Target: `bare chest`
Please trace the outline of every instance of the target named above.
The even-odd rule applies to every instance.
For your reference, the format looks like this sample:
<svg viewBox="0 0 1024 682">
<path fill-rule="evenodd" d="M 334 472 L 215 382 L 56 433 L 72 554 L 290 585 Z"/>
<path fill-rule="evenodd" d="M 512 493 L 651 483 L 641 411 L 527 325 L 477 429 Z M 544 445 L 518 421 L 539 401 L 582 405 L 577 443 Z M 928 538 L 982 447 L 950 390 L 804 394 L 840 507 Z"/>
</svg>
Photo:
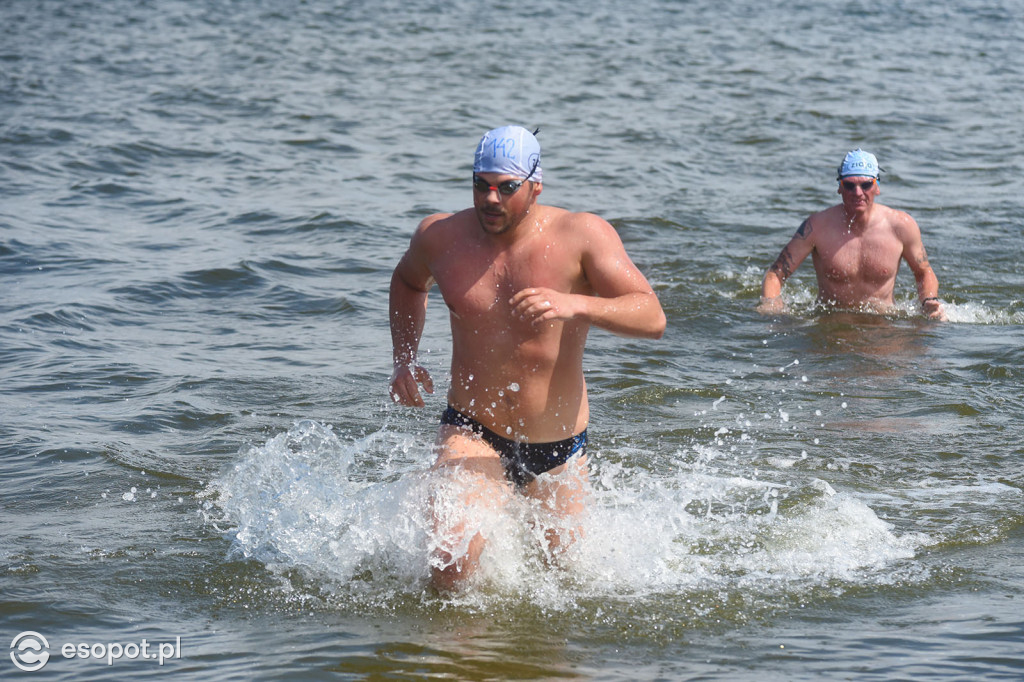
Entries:
<svg viewBox="0 0 1024 682">
<path fill-rule="evenodd" d="M 455 257 L 447 256 L 434 264 L 433 271 L 440 292 L 452 314 L 460 320 L 472 320 L 479 325 L 506 325 L 512 312 L 509 301 L 516 292 L 529 287 L 544 287 L 565 292 L 576 290 L 581 268 L 565 254 L 552 245 L 536 244 L 529 248 L 513 249 L 496 253 L 481 249 L 470 249 Z"/>
<path fill-rule="evenodd" d="M 896 277 L 901 257 L 902 248 L 898 240 L 866 237 L 851 237 L 839 239 L 823 244 L 819 244 L 814 255 L 817 270 L 828 279 L 837 282 L 873 282 L 882 283 L 890 281 Z"/>
</svg>

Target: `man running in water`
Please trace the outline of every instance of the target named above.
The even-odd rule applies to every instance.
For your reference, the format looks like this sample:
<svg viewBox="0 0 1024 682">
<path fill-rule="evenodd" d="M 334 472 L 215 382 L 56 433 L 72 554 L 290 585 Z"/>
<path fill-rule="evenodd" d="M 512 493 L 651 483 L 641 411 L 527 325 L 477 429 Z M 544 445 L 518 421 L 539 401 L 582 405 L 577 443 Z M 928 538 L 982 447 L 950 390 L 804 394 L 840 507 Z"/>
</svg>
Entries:
<svg viewBox="0 0 1024 682">
<path fill-rule="evenodd" d="M 537 203 L 543 188 L 539 144 L 534 134 L 516 125 L 487 131 L 476 148 L 472 179 L 473 207 L 453 214 L 434 214 L 421 221 L 394 272 L 389 295 L 394 367 L 389 393 L 397 404 L 424 406 L 420 388 L 433 392 L 431 377 L 416 360 L 430 290 L 435 283 L 449 311 L 453 348 L 448 404 L 437 433 L 435 470 L 459 480 L 455 511 L 433 504 L 435 532 L 440 542 L 431 559 L 432 581 L 441 590 L 454 590 L 477 568 L 486 540 L 477 522 L 482 511 L 500 507 L 510 494 L 528 495 L 561 519 L 571 519 L 583 512 L 587 483 L 586 445 L 589 410 L 582 361 L 587 334 L 592 325 L 626 336 L 660 338 L 666 327 L 666 317 L 650 284 L 628 256 L 614 227 L 594 214 L 573 212 Z M 551 552 L 565 547 L 575 533 L 550 527 L 544 531 Z"/>
</svg>

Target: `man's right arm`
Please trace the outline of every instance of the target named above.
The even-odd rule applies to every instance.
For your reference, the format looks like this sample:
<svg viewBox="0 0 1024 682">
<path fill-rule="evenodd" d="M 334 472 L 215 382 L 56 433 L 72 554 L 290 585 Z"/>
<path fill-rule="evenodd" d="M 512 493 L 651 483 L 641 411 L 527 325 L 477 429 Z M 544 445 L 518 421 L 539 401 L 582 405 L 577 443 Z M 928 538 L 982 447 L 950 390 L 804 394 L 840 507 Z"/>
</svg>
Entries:
<svg viewBox="0 0 1024 682">
<path fill-rule="evenodd" d="M 389 320 L 393 346 L 393 371 L 390 384 L 390 394 L 394 402 L 408 406 L 423 406 L 424 402 L 419 390 L 419 383 L 430 393 L 434 392 L 429 372 L 417 363 L 418 347 L 425 323 L 428 292 L 433 283 L 429 270 L 423 260 L 421 242 L 423 238 L 424 221 L 417 230 L 408 249 L 394 270 L 391 280 L 389 298 Z"/>
<path fill-rule="evenodd" d="M 800 226 L 790 241 L 782 250 L 776 260 L 767 271 L 763 279 L 761 297 L 757 310 L 762 313 L 767 314 L 782 312 L 785 308 L 781 295 L 782 286 L 807 256 L 812 252 L 814 245 L 812 237 L 814 231 L 809 217 Z"/>
</svg>

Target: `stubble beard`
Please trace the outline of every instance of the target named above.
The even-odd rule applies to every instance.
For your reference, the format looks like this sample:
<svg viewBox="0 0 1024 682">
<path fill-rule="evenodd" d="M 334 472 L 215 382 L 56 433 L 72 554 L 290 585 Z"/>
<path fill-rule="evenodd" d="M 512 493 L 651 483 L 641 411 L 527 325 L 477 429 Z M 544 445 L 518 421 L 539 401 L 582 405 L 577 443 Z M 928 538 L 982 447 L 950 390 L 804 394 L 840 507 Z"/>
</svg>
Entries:
<svg viewBox="0 0 1024 682">
<path fill-rule="evenodd" d="M 493 236 L 503 235 L 513 230 L 527 218 L 530 212 L 529 207 L 521 213 L 511 213 L 503 208 L 500 213 L 489 214 L 479 208 L 476 208 L 476 214 L 482 230 L 487 234 Z M 500 222 L 488 221 L 486 217 L 496 219 L 500 216 Z"/>
<path fill-rule="evenodd" d="M 499 214 L 489 214 L 478 208 L 476 210 L 478 221 L 482 230 L 486 233 L 492 235 L 499 235 L 508 231 L 512 226 L 509 216 L 503 210 L 500 214 L 501 219 L 500 223 L 492 222 L 499 217 Z"/>
</svg>

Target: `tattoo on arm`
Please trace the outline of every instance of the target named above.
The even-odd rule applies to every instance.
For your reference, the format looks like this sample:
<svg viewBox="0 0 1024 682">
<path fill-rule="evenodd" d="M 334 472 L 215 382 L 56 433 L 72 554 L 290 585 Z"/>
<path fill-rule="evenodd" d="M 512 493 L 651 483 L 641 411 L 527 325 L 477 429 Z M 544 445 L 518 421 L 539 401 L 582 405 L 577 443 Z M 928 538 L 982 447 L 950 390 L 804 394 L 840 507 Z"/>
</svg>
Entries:
<svg viewBox="0 0 1024 682">
<path fill-rule="evenodd" d="M 793 259 L 787 244 L 769 270 L 775 272 L 782 281 L 787 280 L 792 274 L 794 270 Z M 801 223 L 794 236 L 794 240 L 798 237 L 805 240 L 809 238 L 813 229 L 809 217 Z"/>
<path fill-rule="evenodd" d="M 775 272 L 783 281 L 789 278 L 793 270 L 792 263 L 792 259 L 787 246 L 782 251 L 770 268 L 770 270 Z"/>
</svg>

